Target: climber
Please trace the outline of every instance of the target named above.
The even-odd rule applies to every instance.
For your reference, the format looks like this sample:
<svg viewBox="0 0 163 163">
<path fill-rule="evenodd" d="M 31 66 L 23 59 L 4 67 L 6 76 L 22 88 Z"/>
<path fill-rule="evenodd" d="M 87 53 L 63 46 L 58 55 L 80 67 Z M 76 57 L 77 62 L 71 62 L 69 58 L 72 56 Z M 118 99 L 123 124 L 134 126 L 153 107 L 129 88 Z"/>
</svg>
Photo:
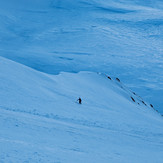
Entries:
<svg viewBox="0 0 163 163">
<path fill-rule="evenodd" d="M 80 97 L 79 98 L 77 101 L 80 103 L 78 104 L 82 104 L 82 101 Z"/>
</svg>

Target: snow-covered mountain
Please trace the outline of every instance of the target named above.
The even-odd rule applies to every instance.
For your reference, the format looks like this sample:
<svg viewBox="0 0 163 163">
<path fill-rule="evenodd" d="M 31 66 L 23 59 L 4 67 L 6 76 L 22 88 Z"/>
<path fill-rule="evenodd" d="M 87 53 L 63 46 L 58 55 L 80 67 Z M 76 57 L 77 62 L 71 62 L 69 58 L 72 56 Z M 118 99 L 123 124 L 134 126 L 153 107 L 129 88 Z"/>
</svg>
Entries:
<svg viewBox="0 0 163 163">
<path fill-rule="evenodd" d="M 151 103 L 163 114 L 163 99 L 163 45 L 163 2 L 160 0 L 153 0 L 147 1 L 143 0 L 116 0 L 118 1 L 110 0 L 33 0 L 0 0 L 0 55 L 33 68 L 42 72 L 53 74 L 58 74 L 62 71 L 74 72 L 85 71 L 90 71 L 108 73 L 113 76 L 117 76 L 132 89 Z"/>
<path fill-rule="evenodd" d="M 1 130 L 0 135 L 0 162 L 87 162 L 91 163 L 98 162 L 162 162 L 163 149 L 163 118 L 148 104 L 144 104 L 141 98 L 136 95 L 126 88 L 122 83 L 115 79 L 109 79 L 106 75 L 99 73 L 86 72 L 74 73 L 62 73 L 55 76 L 46 74 L 32 69 L 25 66 L 1 57 L 0 60 L 0 69 L 2 70 L 0 74 L 0 117 L 0 126 Z M 79 96 L 82 98 L 82 105 L 78 104 L 76 101 Z"/>
<path fill-rule="evenodd" d="M 143 1 L 139 0 L 116 0 L 118 1 L 109 0 L 0 0 L 0 121 L 0 162 L 87 162 L 91 163 L 98 162 L 163 162 L 163 120 L 161 115 L 163 111 L 163 16 L 163 2 L 160 0 Z M 83 100 L 81 105 L 76 101 L 80 96 Z M 156 112 L 156 108 L 160 113 Z"/>
</svg>

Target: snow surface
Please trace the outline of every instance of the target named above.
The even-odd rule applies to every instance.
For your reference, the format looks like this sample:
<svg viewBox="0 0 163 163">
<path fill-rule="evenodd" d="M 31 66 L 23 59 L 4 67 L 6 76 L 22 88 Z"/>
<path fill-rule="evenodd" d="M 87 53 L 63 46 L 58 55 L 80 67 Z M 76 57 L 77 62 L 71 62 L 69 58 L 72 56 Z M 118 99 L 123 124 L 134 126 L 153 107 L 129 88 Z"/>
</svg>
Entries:
<svg viewBox="0 0 163 163">
<path fill-rule="evenodd" d="M 88 72 L 72 73 L 62 73 L 55 76 L 45 74 L 4 58 L 0 57 L 0 105 L 0 147 L 0 162 L 90 162 L 88 163 L 100 162 L 163 162 L 163 120 L 160 114 L 159 114 L 147 104 L 147 107 L 141 102 L 141 98 L 135 95 L 120 82 L 115 79 L 109 80 L 105 74 Z M 83 101 L 82 105 L 75 102 L 80 95 Z M 131 95 L 137 102 L 131 101 Z M 140 105 L 137 104 L 139 101 Z"/>
<path fill-rule="evenodd" d="M 0 0 L 0 55 L 33 68 L 42 72 L 53 74 L 58 74 L 63 71 L 74 72 L 85 71 L 102 72 L 118 77 L 132 89 L 151 103 L 163 114 L 163 0 L 152 0 L 148 1 L 142 0 L 93 0 L 29 0 Z"/>
<path fill-rule="evenodd" d="M 0 0 L 0 130 L 0 163 L 12 162 L 16 163 L 29 162 L 49 162 L 56 163 L 84 162 L 93 163 L 124 162 L 135 163 L 154 162 L 163 163 L 163 119 L 161 115 L 163 111 L 163 36 L 163 2 L 160 0 L 143 1 L 139 0 L 118 0 L 116 1 L 110 0 L 9 0 Z M 82 105 L 77 103 L 78 97 L 82 97 Z M 150 107 L 150 103 L 154 104 L 154 108 Z M 116 77 L 120 78 L 119 82 Z M 111 80 L 107 77 L 111 76 Z M 160 113 L 156 112 L 156 108 Z"/>
</svg>

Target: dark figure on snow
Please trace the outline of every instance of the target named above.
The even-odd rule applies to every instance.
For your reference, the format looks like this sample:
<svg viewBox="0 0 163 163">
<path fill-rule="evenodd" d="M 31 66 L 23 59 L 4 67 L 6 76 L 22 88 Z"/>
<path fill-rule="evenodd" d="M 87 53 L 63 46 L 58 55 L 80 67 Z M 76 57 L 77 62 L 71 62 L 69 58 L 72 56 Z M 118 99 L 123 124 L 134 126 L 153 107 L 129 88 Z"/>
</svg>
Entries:
<svg viewBox="0 0 163 163">
<path fill-rule="evenodd" d="M 115 79 L 119 82 L 120 82 L 120 79 L 118 78 Z"/>
<path fill-rule="evenodd" d="M 81 98 L 79 97 L 80 98 L 76 101 L 79 101 L 79 104 L 83 103 L 82 102 Z"/>
</svg>

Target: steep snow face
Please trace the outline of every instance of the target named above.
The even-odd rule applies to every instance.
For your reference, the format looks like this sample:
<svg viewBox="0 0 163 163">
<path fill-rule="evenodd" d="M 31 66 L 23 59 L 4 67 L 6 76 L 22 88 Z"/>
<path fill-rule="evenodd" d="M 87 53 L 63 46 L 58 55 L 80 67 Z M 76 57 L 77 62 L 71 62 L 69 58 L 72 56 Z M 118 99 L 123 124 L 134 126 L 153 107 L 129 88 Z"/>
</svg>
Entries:
<svg viewBox="0 0 163 163">
<path fill-rule="evenodd" d="M 162 11 L 150 8 L 145 8 L 138 6 L 129 6 L 128 9 L 125 2 L 120 4 L 104 1 L 89 1 L 89 3 L 85 1 L 79 1 L 73 2 L 70 0 L 62 2 L 58 1 L 39 1 L 41 2 L 35 1 L 34 3 L 22 1 L 11 2 L 7 1 L 3 2 L 1 7 L 3 8 L 1 17 L 5 32 L 3 31 L 2 35 L 3 37 L 1 45 L 2 55 L 9 58 L 25 64 L 38 70 L 50 73 L 58 73 L 61 71 L 67 71 L 76 72 L 82 70 L 86 70 L 107 72 L 119 76 L 134 89 L 144 96 L 148 95 L 152 99 L 151 95 L 156 94 L 158 98 L 154 98 L 155 103 L 161 106 L 162 92 L 162 65 L 162 46 L 161 32 L 162 22 Z M 119 64 L 117 66 L 117 60 Z M 134 85 L 140 85 L 138 87 Z M 151 72 L 149 76 L 149 71 Z"/>
<path fill-rule="evenodd" d="M 132 1 L 128 0 L 127 1 L 117 0 L 119 1 L 107 0 L 46 0 L 0 0 L 0 55 L 33 68 L 37 70 L 51 74 L 58 74 L 62 71 L 74 72 L 85 71 L 90 71 L 108 73 L 113 76 L 117 76 L 121 79 L 131 88 L 137 92 L 147 100 L 152 103 L 163 113 L 163 66 L 162 68 L 163 60 L 163 36 L 163 18 L 162 1 L 158 0 L 143 1 L 137 0 Z"/>
<path fill-rule="evenodd" d="M 113 78 L 110 80 L 106 75 L 99 73 L 86 72 L 74 73 L 67 73 L 63 72 L 58 75 L 48 75 L 7 59 L 0 57 L 0 117 L 0 146 L 4 148 L 0 148 L 0 162 L 82 162 L 105 162 L 162 162 L 163 148 L 163 120 L 161 116 L 150 107 L 148 103 L 143 104 L 141 98 L 129 90 L 119 81 Z M 76 102 L 79 96 L 83 99 L 81 105 Z M 133 97 L 135 102 L 130 98 Z"/>
</svg>

